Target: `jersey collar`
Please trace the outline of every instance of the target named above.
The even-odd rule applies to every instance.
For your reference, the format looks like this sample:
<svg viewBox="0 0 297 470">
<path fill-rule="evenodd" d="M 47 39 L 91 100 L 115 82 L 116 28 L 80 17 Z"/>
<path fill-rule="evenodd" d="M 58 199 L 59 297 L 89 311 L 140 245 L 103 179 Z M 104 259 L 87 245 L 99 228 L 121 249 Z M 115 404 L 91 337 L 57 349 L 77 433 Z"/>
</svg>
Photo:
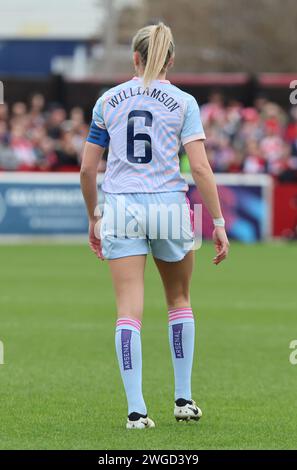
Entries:
<svg viewBox="0 0 297 470">
<path fill-rule="evenodd" d="M 157 81 L 161 83 L 169 84 L 172 83 L 168 80 L 159 80 L 157 79 L 152 81 Z M 140 77 L 135 76 L 131 79 L 134 80 L 140 80 Z"/>
</svg>

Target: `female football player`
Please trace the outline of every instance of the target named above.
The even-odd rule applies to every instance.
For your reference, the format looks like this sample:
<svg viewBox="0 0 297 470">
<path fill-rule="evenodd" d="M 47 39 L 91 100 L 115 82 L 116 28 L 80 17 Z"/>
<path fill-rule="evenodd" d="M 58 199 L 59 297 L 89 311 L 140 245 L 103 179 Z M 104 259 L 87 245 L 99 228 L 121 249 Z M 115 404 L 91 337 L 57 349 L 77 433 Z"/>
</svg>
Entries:
<svg viewBox="0 0 297 470">
<path fill-rule="evenodd" d="M 108 90 L 99 98 L 93 110 L 93 118 L 84 151 L 81 169 L 81 186 L 89 217 L 89 237 L 90 247 L 98 257 L 107 259 L 110 267 L 117 303 L 117 318 L 115 334 L 116 353 L 128 403 L 128 417 L 126 427 L 130 429 L 141 429 L 155 427 L 154 423 L 148 416 L 142 389 L 141 325 L 144 296 L 144 272 L 147 254 L 151 251 L 163 282 L 168 307 L 169 339 L 175 379 L 175 398 L 174 415 L 177 420 L 198 420 L 203 414 L 192 398 L 191 387 L 191 376 L 194 347 L 194 321 L 189 292 L 194 260 L 193 245 L 193 233 L 190 222 L 190 212 L 186 200 L 187 185 L 180 173 L 178 151 L 182 143 L 188 156 L 193 177 L 214 223 L 213 237 L 216 253 L 213 262 L 218 265 L 228 254 L 228 243 L 214 177 L 207 158 L 203 142 L 205 138 L 197 102 L 194 97 L 173 86 L 165 77 L 174 60 L 174 43 L 170 28 L 161 23 L 139 29 L 133 40 L 133 58 L 136 76 L 128 81 Z M 107 165 L 102 188 L 105 200 L 102 220 L 97 210 L 97 169 L 106 147 L 109 147 Z"/>
</svg>

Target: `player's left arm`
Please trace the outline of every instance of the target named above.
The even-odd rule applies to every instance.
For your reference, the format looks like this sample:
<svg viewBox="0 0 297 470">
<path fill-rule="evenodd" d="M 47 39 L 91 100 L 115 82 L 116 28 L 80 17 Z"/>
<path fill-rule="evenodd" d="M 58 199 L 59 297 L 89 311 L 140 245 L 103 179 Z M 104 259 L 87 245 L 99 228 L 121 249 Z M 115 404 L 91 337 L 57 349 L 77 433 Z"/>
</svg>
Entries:
<svg viewBox="0 0 297 470">
<path fill-rule="evenodd" d="M 98 167 L 102 159 L 105 149 L 105 148 L 93 143 L 87 141 L 84 148 L 81 167 L 80 173 L 80 177 L 81 187 L 84 199 L 86 204 L 89 220 L 90 221 L 99 219 L 95 215 L 95 211 L 97 204 L 98 199 L 97 186 L 97 179 Z"/>
<path fill-rule="evenodd" d="M 99 214 L 96 214 L 96 209 L 98 202 L 97 179 L 98 167 L 104 153 L 105 148 L 97 144 L 87 141 L 84 148 L 80 173 L 80 180 L 82 193 L 85 201 L 89 219 L 89 243 L 91 250 L 95 253 L 97 257 L 102 259 L 101 241 L 99 237 L 98 230 L 96 230 L 96 224 L 98 224 L 100 219 Z"/>
<path fill-rule="evenodd" d="M 99 258 L 103 259 L 101 248 L 101 243 L 99 230 L 100 222 L 100 215 L 95 211 L 98 203 L 97 180 L 98 167 L 102 159 L 105 149 L 109 146 L 110 137 L 105 124 L 103 112 L 104 95 L 99 98 L 94 107 L 92 117 L 89 133 L 84 149 L 82 160 L 80 175 L 81 187 L 88 213 L 89 221 L 89 244 L 91 249 Z"/>
</svg>

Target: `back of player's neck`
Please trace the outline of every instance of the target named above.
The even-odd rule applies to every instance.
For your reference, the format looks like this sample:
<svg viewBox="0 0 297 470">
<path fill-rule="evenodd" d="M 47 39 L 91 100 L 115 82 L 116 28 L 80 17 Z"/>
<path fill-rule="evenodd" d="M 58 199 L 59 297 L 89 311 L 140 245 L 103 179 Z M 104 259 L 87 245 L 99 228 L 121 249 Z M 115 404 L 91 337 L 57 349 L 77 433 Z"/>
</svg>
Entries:
<svg viewBox="0 0 297 470">
<path fill-rule="evenodd" d="M 165 74 L 161 74 L 154 80 L 161 81 L 166 81 L 166 76 Z M 144 78 L 143 77 L 143 74 L 137 74 L 136 76 L 140 79 Z"/>
</svg>

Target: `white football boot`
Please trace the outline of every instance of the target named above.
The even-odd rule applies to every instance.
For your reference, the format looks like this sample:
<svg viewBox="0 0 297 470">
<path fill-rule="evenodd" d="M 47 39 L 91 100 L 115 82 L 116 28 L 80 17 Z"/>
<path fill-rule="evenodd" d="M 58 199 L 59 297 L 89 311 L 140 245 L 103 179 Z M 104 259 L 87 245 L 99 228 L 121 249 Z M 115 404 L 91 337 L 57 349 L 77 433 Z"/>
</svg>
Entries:
<svg viewBox="0 0 297 470">
<path fill-rule="evenodd" d="M 148 417 L 135 412 L 133 412 L 128 416 L 127 421 L 126 428 L 129 429 L 144 429 L 153 428 L 155 427 L 155 423 Z"/>
<path fill-rule="evenodd" d="M 174 415 L 177 421 L 188 421 L 193 420 L 197 421 L 201 418 L 202 414 L 202 413 L 201 409 L 197 406 L 194 400 L 177 399 L 175 403 L 174 411 Z"/>
</svg>

